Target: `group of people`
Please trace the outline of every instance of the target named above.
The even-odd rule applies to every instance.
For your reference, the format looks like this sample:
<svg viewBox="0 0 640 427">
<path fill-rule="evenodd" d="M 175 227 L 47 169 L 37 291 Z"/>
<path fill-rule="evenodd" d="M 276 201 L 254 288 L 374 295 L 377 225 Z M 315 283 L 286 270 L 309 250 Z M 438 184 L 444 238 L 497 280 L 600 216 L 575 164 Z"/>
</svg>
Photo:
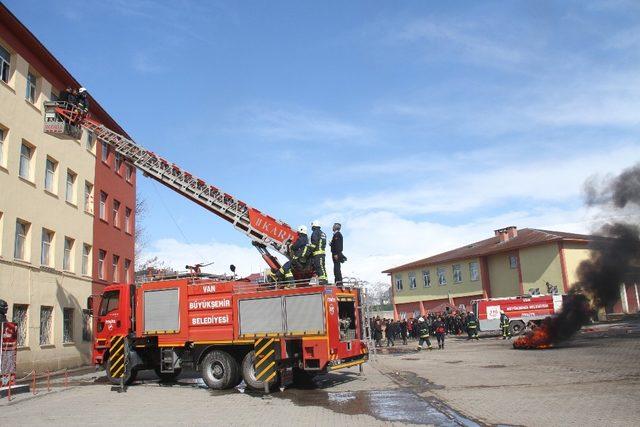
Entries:
<svg viewBox="0 0 640 427">
<path fill-rule="evenodd" d="M 87 91 L 83 86 L 78 89 L 73 89 L 69 87 L 59 95 L 58 101 L 66 102 L 75 106 L 79 108 L 84 111 L 88 111 L 89 107 L 88 95 Z"/>
<path fill-rule="evenodd" d="M 272 281 L 294 282 L 293 270 L 298 269 L 302 270 L 310 263 L 320 285 L 324 285 L 328 284 L 328 278 L 326 269 L 325 252 L 327 239 L 326 234 L 322 231 L 320 221 L 315 219 L 311 224 L 311 237 L 308 236 L 308 229 L 305 224 L 297 227 L 297 237 L 294 243 L 289 246 L 288 251 L 290 260 L 285 263 L 279 270 L 270 272 L 270 277 Z M 336 222 L 333 226 L 333 235 L 330 243 L 334 272 L 335 284 L 341 284 L 343 280 L 341 270 L 341 264 L 347 260 L 343 253 L 343 238 L 341 232 L 341 224 Z"/>
<path fill-rule="evenodd" d="M 382 319 L 378 316 L 371 319 L 371 330 L 376 347 L 382 347 L 383 338 L 386 338 L 386 347 L 395 346 L 395 341 L 400 338 L 405 346 L 410 338 L 418 341 L 417 350 L 432 349 L 431 337 L 435 336 L 439 349 L 445 349 L 445 336 L 450 335 L 461 335 L 466 332 L 468 340 L 478 340 L 478 321 L 474 313 L 461 311 L 445 312 L 439 313 L 430 313 L 426 315 L 414 318 L 398 320 Z M 503 335 L 509 331 L 503 328 Z M 506 322 L 508 326 L 508 317 Z"/>
</svg>

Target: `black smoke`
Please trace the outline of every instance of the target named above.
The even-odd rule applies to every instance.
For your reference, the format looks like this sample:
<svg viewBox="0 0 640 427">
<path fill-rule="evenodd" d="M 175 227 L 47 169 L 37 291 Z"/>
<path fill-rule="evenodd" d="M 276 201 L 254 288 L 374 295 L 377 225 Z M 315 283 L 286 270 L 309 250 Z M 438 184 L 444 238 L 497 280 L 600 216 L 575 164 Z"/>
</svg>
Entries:
<svg viewBox="0 0 640 427">
<path fill-rule="evenodd" d="M 593 232 L 593 238 L 590 244 L 592 251 L 591 258 L 580 263 L 577 271 L 578 281 L 573 285 L 563 301 L 563 310 L 555 318 L 548 318 L 541 324 L 550 343 L 556 343 L 567 340 L 588 323 L 598 310 L 610 307 L 620 299 L 620 284 L 624 283 L 640 269 L 640 229 L 637 224 L 640 217 L 640 164 L 625 170 L 617 176 L 603 179 L 591 178 L 585 184 L 586 202 L 588 206 L 598 206 L 610 218 L 624 217 L 629 221 L 619 222 L 609 221 Z"/>
</svg>

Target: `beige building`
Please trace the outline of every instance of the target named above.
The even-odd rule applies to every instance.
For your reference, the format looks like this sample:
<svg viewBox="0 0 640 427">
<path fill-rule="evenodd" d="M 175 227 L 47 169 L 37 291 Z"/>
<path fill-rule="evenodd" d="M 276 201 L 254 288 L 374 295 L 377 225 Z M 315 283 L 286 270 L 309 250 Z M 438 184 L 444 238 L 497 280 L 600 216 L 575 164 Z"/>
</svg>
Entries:
<svg viewBox="0 0 640 427">
<path fill-rule="evenodd" d="M 62 89 L 80 86 L 62 66 L 4 6 L 0 3 L 0 297 L 9 303 L 8 317 L 19 325 L 18 368 L 20 372 L 52 370 L 90 363 L 91 352 L 91 320 L 84 308 L 93 286 L 95 224 L 93 195 L 96 184 L 96 142 L 86 132 L 78 140 L 57 138 L 43 132 L 43 102 L 55 99 Z M 97 106 L 91 111 L 98 116 L 106 114 Z"/>
<path fill-rule="evenodd" d="M 533 292 L 547 293 L 554 287 L 560 293 L 566 293 L 577 280 L 577 268 L 582 261 L 590 258 L 589 242 L 594 238 L 587 235 L 526 228 L 521 231 L 513 226 L 496 230 L 493 237 L 446 252 L 413 262 L 385 270 L 390 275 L 392 287 L 395 317 L 413 317 L 428 311 L 441 311 L 445 306 L 456 307 L 460 305 L 468 306 L 473 299 L 515 296 Z M 621 289 L 621 302 L 608 311 L 638 311 L 638 284 L 622 284 Z"/>
</svg>

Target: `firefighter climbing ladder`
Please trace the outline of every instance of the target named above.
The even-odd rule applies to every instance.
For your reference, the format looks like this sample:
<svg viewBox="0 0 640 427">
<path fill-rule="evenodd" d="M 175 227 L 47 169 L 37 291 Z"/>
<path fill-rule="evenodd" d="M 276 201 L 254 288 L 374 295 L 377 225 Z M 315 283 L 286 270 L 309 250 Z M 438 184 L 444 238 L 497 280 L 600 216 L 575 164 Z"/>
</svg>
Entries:
<svg viewBox="0 0 640 427">
<path fill-rule="evenodd" d="M 115 152 L 133 164 L 146 175 L 206 208 L 232 224 L 237 229 L 249 236 L 253 241 L 272 248 L 285 255 L 287 254 L 286 242 L 280 241 L 255 228 L 251 223 L 250 216 L 251 208 L 243 202 L 213 186 L 208 184 L 203 180 L 183 170 L 139 145 L 130 139 L 111 130 L 102 124 L 88 117 L 77 109 L 64 102 L 46 102 L 45 108 L 50 109 L 54 108 L 57 114 L 72 123 L 79 124 L 94 134 L 96 138 L 108 144 Z M 268 219 L 275 224 L 290 229 L 288 225 L 272 218 Z"/>
</svg>

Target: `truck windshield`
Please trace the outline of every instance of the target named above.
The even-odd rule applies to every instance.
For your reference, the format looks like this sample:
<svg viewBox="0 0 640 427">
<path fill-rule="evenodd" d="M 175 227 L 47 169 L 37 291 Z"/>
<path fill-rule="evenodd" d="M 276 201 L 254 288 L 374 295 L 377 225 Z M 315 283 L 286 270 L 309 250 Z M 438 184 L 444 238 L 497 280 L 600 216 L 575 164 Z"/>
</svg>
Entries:
<svg viewBox="0 0 640 427">
<path fill-rule="evenodd" d="M 104 316 L 110 312 L 118 309 L 119 305 L 119 290 L 109 291 L 104 293 L 101 303 L 99 313 L 100 316 Z"/>
</svg>

